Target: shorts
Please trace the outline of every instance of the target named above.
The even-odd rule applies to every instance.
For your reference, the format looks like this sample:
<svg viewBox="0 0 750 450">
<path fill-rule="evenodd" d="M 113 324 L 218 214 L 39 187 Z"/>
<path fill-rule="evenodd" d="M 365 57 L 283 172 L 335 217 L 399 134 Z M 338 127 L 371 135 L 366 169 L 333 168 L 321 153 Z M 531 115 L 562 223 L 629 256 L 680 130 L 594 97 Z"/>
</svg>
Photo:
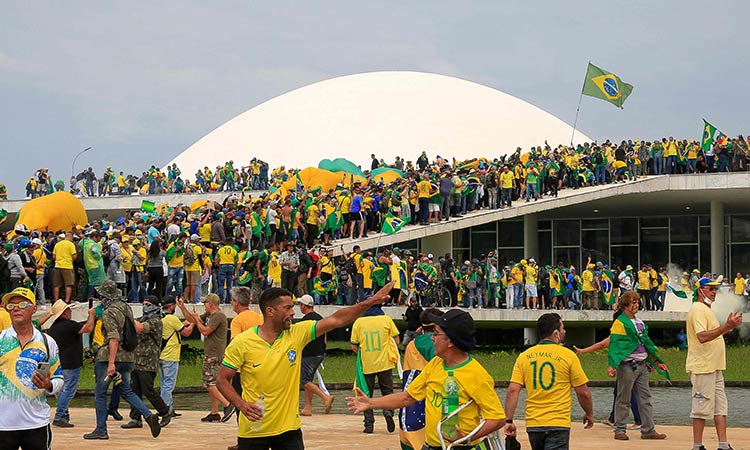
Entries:
<svg viewBox="0 0 750 450">
<path fill-rule="evenodd" d="M 75 283 L 75 276 L 73 270 L 74 269 L 55 268 L 54 281 L 54 286 L 73 286 Z"/>
<path fill-rule="evenodd" d="M 363 218 L 361 212 L 350 212 L 349 215 L 349 222 L 351 222 L 363 220 Z"/>
<path fill-rule="evenodd" d="M 428 206 L 428 211 L 431 212 L 439 212 L 440 210 L 441 205 L 434 203 L 429 203 Z"/>
<path fill-rule="evenodd" d="M 526 284 L 525 287 L 526 295 L 529 297 L 536 297 L 538 296 L 537 289 L 537 285 L 535 284 Z"/>
<path fill-rule="evenodd" d="M 209 386 L 215 386 L 217 381 L 217 376 L 220 363 L 220 358 L 216 357 L 205 357 L 203 361 L 202 374 L 202 379 L 203 387 L 205 388 Z"/>
<path fill-rule="evenodd" d="M 196 286 L 198 285 L 200 281 L 201 273 L 200 271 L 185 271 L 185 276 L 186 284 L 189 286 Z"/>
<path fill-rule="evenodd" d="M 690 378 L 692 386 L 692 407 L 690 415 L 691 418 L 706 419 L 711 419 L 715 416 L 726 416 L 728 412 L 728 405 L 725 391 L 723 373 L 721 370 L 706 374 L 690 374 Z"/>
<path fill-rule="evenodd" d="M 324 359 L 324 355 L 315 355 L 313 356 L 303 356 L 302 359 L 300 385 L 303 386 L 308 382 L 312 382 L 316 371 L 318 370 Z"/>
</svg>

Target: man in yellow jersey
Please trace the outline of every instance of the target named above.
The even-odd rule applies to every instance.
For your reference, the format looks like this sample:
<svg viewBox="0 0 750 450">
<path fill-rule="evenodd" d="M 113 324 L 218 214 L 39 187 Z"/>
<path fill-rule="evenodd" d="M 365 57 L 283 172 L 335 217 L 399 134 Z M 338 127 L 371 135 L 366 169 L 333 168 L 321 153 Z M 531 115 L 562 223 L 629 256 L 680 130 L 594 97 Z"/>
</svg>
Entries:
<svg viewBox="0 0 750 450">
<path fill-rule="evenodd" d="M 525 413 L 527 433 L 532 450 L 557 449 L 565 450 L 569 448 L 572 400 L 572 387 L 585 414 L 583 419 L 586 429 L 590 428 L 594 425 L 592 398 L 587 384 L 589 380 L 582 368 L 580 361 L 574 352 L 562 346 L 565 336 L 565 329 L 561 317 L 556 313 L 545 313 L 537 321 L 537 330 L 540 340 L 539 344 L 528 349 L 518 356 L 513 369 L 506 397 L 507 420 L 506 435 L 516 436 L 516 429 L 513 418 L 521 389 L 525 387 L 527 394 Z"/>
<path fill-rule="evenodd" d="M 184 275 L 184 252 L 186 247 L 189 243 L 187 233 L 181 232 L 176 240 L 169 244 L 166 251 L 165 257 L 168 267 L 168 276 L 166 290 L 166 294 L 178 296 L 183 291 L 182 287 Z"/>
<path fill-rule="evenodd" d="M 538 276 L 538 268 L 534 259 L 530 258 L 524 267 L 525 275 L 525 286 L 526 300 L 525 305 L 527 309 L 537 309 L 538 297 L 538 290 L 537 286 Z"/>
<path fill-rule="evenodd" d="M 231 289 L 233 284 L 233 280 L 237 278 L 236 274 L 238 259 L 238 251 L 231 244 L 222 242 L 220 247 L 217 251 L 218 264 L 219 268 L 218 277 L 218 294 L 222 303 L 227 303 L 229 299 L 229 292 Z"/>
<path fill-rule="evenodd" d="M 194 325 L 187 320 L 183 321 L 173 314 L 176 308 L 176 300 L 174 296 L 169 295 L 164 297 L 162 301 L 162 309 L 164 314 L 162 318 L 162 339 L 163 345 L 159 359 L 160 387 L 160 393 L 161 397 L 172 412 L 172 416 L 176 417 L 179 415 L 174 412 L 173 398 L 172 394 L 176 384 L 179 367 L 181 348 L 181 337 L 188 337 L 192 333 Z M 162 417 L 162 421 L 166 418 Z"/>
<path fill-rule="evenodd" d="M 33 238 L 31 241 L 33 250 L 32 251 L 32 255 L 36 264 L 35 279 L 35 294 L 37 299 L 38 305 L 46 305 L 45 293 L 44 278 L 47 261 L 46 255 L 42 247 L 43 243 L 41 239 L 37 238 Z"/>
<path fill-rule="evenodd" d="M 186 246 L 183 258 L 185 277 L 185 286 L 183 298 L 190 302 L 195 298 L 196 287 L 200 282 L 202 271 L 202 265 L 203 251 L 201 245 L 199 244 L 200 236 L 196 234 L 190 235 L 190 243 Z"/>
<path fill-rule="evenodd" d="M 435 355 L 412 382 L 405 391 L 378 398 L 369 398 L 359 389 L 356 397 L 346 398 L 350 410 L 356 413 L 378 408 L 402 408 L 423 400 L 425 404 L 425 445 L 422 449 L 433 450 L 442 450 L 440 438 L 437 433 L 437 425 L 442 417 L 442 386 L 450 371 L 457 380 L 460 387 L 459 394 L 459 405 L 472 401 L 474 402 L 459 413 L 459 429 L 453 438 L 444 437 L 446 441 L 460 439 L 479 425 L 480 417 L 485 420 L 485 424 L 477 433 L 469 446 L 459 446 L 458 449 L 470 449 L 479 444 L 485 436 L 501 428 L 505 423 L 505 413 L 498 397 L 494 390 L 494 381 L 485 368 L 468 353 L 476 346 L 474 321 L 468 312 L 457 309 L 451 309 L 441 316 L 427 315 L 428 321 L 435 325 L 432 337 Z"/>
<path fill-rule="evenodd" d="M 300 450 L 304 449 L 299 414 L 299 401 L 300 363 L 301 353 L 306 344 L 334 329 L 348 325 L 373 305 L 382 304 L 387 298 L 392 285 L 388 284 L 371 298 L 355 305 L 339 309 L 333 315 L 318 321 L 306 321 L 292 324 L 295 311 L 291 292 L 281 288 L 269 288 L 262 293 L 259 302 L 264 319 L 263 324 L 233 339 L 225 351 L 225 356 L 219 371 L 217 386 L 221 392 L 241 412 L 239 422 L 238 449 L 277 449 Z M 231 380 L 239 369 L 243 390 L 242 397 L 231 387 Z"/>
<path fill-rule="evenodd" d="M 419 221 L 420 225 L 429 225 L 429 200 L 431 196 L 431 189 L 432 187 L 428 177 L 426 175 L 422 175 L 417 187 L 419 211 Z"/>
<path fill-rule="evenodd" d="M 73 268 L 73 262 L 77 257 L 77 252 L 75 244 L 73 242 L 73 236 L 71 232 L 67 232 L 62 239 L 58 241 L 53 250 L 53 259 L 55 263 L 54 283 L 53 294 L 54 299 L 60 299 L 59 293 L 60 287 L 64 287 L 65 295 L 64 299 L 66 303 L 70 303 L 72 293 L 72 289 L 75 284 L 75 276 Z"/>
<path fill-rule="evenodd" d="M 393 393 L 393 378 L 392 373 L 396 360 L 391 358 L 392 347 L 399 343 L 399 332 L 392 319 L 384 313 L 380 306 L 376 305 L 367 310 L 364 315 L 356 320 L 352 328 L 351 340 L 351 347 L 361 361 L 362 372 L 366 381 L 369 394 L 373 394 L 376 377 L 382 395 L 388 395 Z M 374 425 L 374 413 L 368 409 L 364 414 L 364 433 L 372 434 Z M 395 432 L 395 425 L 392 409 L 384 409 L 383 413 L 387 426 L 388 432 Z M 390 284 L 395 284 L 392 280 Z"/>
</svg>

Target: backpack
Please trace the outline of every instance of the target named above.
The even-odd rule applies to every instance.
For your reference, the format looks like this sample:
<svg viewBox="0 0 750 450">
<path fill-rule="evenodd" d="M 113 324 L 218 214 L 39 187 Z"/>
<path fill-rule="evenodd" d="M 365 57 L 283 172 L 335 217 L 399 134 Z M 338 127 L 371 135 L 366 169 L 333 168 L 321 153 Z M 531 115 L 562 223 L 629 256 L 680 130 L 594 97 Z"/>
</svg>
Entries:
<svg viewBox="0 0 750 450">
<path fill-rule="evenodd" d="M 131 318 L 125 315 L 125 319 L 122 332 L 122 339 L 120 343 L 120 347 L 124 350 L 130 352 L 134 351 L 137 345 L 138 341 L 138 336 L 133 322 Z"/>
<path fill-rule="evenodd" d="M 348 274 L 352 275 L 358 273 L 355 260 L 354 261 L 354 256 L 350 256 L 345 262 L 344 265 L 344 269 Z"/>
<path fill-rule="evenodd" d="M 196 262 L 196 258 L 192 247 L 192 244 L 188 244 L 188 245 L 185 249 L 183 259 L 185 267 L 186 266 L 191 266 Z"/>
<path fill-rule="evenodd" d="M 661 285 L 663 282 L 663 278 L 660 273 L 657 273 L 656 282 L 657 282 L 657 286 L 661 286 Z"/>
</svg>

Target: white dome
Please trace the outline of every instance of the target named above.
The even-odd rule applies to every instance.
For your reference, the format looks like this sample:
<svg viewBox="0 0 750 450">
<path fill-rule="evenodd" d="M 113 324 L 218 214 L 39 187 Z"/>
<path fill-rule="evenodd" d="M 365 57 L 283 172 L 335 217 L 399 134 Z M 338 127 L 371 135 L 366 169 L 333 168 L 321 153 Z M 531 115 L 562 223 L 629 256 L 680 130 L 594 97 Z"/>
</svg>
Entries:
<svg viewBox="0 0 750 450">
<path fill-rule="evenodd" d="M 192 179 L 195 172 L 205 166 L 212 168 L 231 160 L 238 166 L 247 165 L 252 156 L 268 162 L 272 168 L 281 165 L 300 168 L 317 167 L 319 160 L 343 157 L 369 170 L 371 153 L 391 164 L 397 155 L 414 162 L 424 149 L 432 161 L 437 155 L 460 160 L 481 156 L 491 159 L 513 152 L 519 146 L 525 150 L 548 141 L 552 146 L 570 142 L 572 127 L 545 111 L 510 95 L 482 85 L 449 76 L 415 72 L 374 72 L 334 78 L 300 88 L 267 101 L 239 115 L 205 136 L 169 163 L 176 163 L 186 177 Z M 577 132 L 575 142 L 592 141 L 586 136 Z"/>
</svg>

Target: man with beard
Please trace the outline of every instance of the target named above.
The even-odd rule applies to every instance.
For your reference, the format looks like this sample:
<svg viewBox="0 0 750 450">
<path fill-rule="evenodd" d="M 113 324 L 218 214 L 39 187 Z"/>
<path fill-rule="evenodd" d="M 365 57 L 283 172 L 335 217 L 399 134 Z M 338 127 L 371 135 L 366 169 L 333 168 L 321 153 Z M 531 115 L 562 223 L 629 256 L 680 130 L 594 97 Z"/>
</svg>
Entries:
<svg viewBox="0 0 750 450">
<path fill-rule="evenodd" d="M 371 307 L 384 302 L 393 286 L 393 282 L 387 284 L 371 298 L 349 307 L 341 308 L 331 316 L 318 321 L 304 321 L 291 325 L 295 312 L 292 292 L 281 288 L 269 288 L 261 294 L 259 305 L 264 318 L 263 324 L 238 335 L 228 346 L 218 375 L 217 388 L 240 411 L 238 438 L 238 449 L 304 449 L 299 414 L 299 387 L 302 349 L 312 340 L 334 329 L 350 324 Z M 243 392 L 241 397 L 232 387 L 231 380 L 239 369 Z"/>
</svg>

